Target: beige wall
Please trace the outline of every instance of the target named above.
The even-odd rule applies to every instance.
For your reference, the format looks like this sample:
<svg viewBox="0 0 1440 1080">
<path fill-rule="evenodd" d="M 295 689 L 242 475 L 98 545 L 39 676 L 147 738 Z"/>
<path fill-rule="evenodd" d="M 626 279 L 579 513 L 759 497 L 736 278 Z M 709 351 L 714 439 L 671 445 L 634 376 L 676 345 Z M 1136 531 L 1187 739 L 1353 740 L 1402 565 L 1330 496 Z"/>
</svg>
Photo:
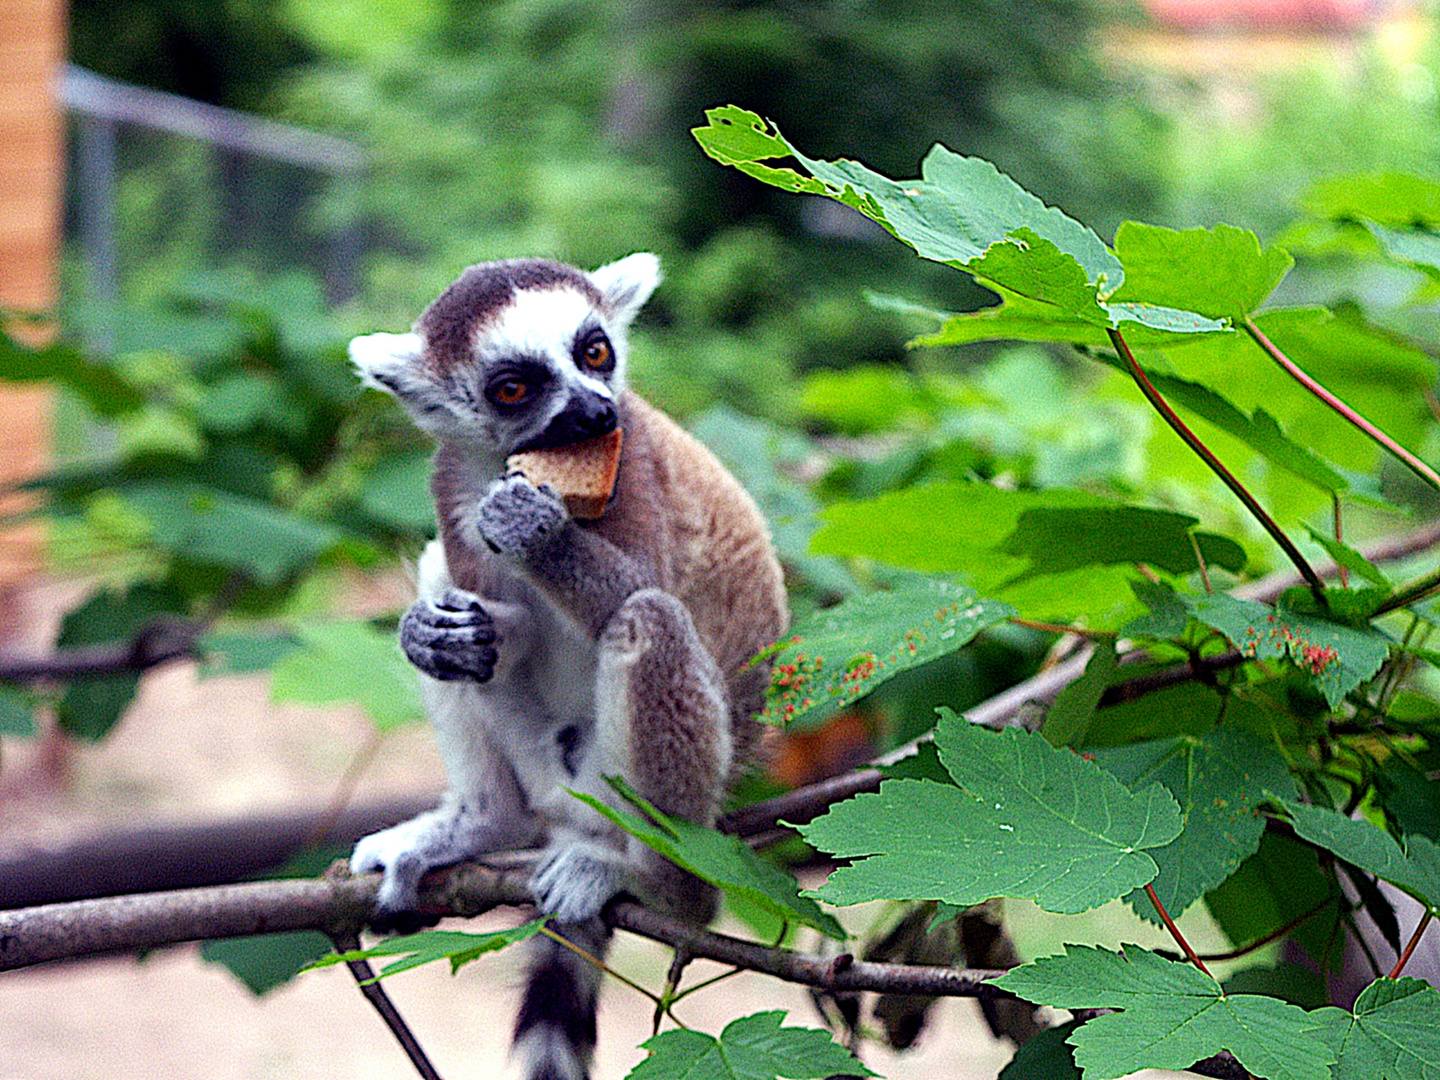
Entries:
<svg viewBox="0 0 1440 1080">
<path fill-rule="evenodd" d="M 64 59 L 65 8 L 61 0 L 0 0 L 0 308 L 36 311 L 52 310 L 55 303 L 63 173 L 63 126 L 54 86 Z M 43 469 L 48 447 L 48 396 L 44 390 L 0 386 L 0 488 Z M 0 592 L 11 592 L 39 567 L 40 535 L 36 527 L 0 532 Z M 0 596 L 0 634 L 5 630 L 10 605 Z M 0 501 L 0 511 L 11 512 L 16 504 Z"/>
</svg>

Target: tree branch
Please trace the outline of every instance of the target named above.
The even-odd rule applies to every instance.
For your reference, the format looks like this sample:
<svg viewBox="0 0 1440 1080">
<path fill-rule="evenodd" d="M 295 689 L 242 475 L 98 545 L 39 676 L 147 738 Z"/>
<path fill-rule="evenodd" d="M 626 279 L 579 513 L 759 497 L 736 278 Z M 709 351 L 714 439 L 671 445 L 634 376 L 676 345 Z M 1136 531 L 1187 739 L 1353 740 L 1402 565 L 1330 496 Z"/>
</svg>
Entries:
<svg viewBox="0 0 1440 1080">
<path fill-rule="evenodd" d="M 339 866 L 319 879 L 282 880 L 81 901 L 0 912 L 0 971 L 68 959 L 149 949 L 192 941 L 300 930 L 317 930 L 343 940 L 354 934 L 371 914 L 379 875 L 351 876 Z M 1010 997 L 984 982 L 1004 972 L 871 963 L 849 957 L 831 958 L 753 943 L 710 931 L 652 910 L 632 900 L 621 900 L 607 909 L 606 918 L 614 927 L 687 951 L 692 958 L 703 958 L 830 990 L 915 993 L 933 996 Z M 428 877 L 421 896 L 421 912 L 434 916 L 475 916 L 498 906 L 524 906 L 532 903 L 528 883 L 534 855 L 495 865 L 466 864 Z"/>
<path fill-rule="evenodd" d="M 209 624 L 184 618 L 166 617 L 150 622 L 126 641 L 62 650 L 42 656 L 0 656 L 0 682 L 21 683 L 99 678 L 127 673 L 140 673 L 173 660 L 196 657 L 196 643 Z"/>
</svg>

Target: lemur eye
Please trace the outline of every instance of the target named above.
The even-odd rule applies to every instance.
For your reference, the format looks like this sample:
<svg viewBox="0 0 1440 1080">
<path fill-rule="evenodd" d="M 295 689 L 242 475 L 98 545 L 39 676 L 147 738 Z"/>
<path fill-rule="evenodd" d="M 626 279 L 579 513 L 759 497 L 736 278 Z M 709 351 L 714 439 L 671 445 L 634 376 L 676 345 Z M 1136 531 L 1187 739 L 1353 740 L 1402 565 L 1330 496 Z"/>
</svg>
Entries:
<svg viewBox="0 0 1440 1080">
<path fill-rule="evenodd" d="M 598 334 L 587 340 L 581 351 L 581 358 L 585 366 L 593 370 L 605 370 L 613 365 L 613 352 L 611 344 L 603 334 Z"/>
<path fill-rule="evenodd" d="M 491 398 L 498 403 L 506 405 L 514 405 L 520 403 L 528 396 L 529 388 L 525 382 L 515 378 L 507 378 L 493 385 L 489 391 Z"/>
</svg>

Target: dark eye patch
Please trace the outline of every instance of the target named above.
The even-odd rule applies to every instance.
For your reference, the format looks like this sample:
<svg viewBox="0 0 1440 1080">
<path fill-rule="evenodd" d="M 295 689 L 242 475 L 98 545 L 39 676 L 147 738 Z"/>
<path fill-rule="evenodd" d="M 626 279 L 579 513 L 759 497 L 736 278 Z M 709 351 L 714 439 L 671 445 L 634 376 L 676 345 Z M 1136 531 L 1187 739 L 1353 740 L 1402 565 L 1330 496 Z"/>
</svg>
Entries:
<svg viewBox="0 0 1440 1080">
<path fill-rule="evenodd" d="M 615 368 L 615 359 L 613 346 L 602 327 L 596 325 L 592 325 L 587 328 L 583 328 L 577 336 L 572 350 L 572 359 L 578 369 L 583 372 L 606 374 Z"/>
<path fill-rule="evenodd" d="M 496 365 L 487 375 L 484 391 L 486 399 L 492 407 L 503 413 L 518 412 L 534 403 L 541 395 L 550 382 L 552 375 L 550 369 L 545 365 L 531 361 L 515 360 Z"/>
</svg>

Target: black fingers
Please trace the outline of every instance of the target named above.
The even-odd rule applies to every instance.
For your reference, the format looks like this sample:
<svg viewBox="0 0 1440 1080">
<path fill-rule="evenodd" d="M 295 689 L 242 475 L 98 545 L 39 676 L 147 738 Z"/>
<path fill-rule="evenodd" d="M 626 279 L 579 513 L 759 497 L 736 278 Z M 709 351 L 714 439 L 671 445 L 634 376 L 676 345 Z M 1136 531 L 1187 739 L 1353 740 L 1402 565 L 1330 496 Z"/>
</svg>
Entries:
<svg viewBox="0 0 1440 1080">
<path fill-rule="evenodd" d="M 469 680 L 484 682 L 492 678 L 497 657 L 495 629 L 492 620 L 477 598 L 457 590 L 448 590 L 437 604 L 421 599 L 410 608 L 402 619 L 400 627 L 401 646 L 410 662 L 431 677 L 445 681 Z"/>
</svg>

